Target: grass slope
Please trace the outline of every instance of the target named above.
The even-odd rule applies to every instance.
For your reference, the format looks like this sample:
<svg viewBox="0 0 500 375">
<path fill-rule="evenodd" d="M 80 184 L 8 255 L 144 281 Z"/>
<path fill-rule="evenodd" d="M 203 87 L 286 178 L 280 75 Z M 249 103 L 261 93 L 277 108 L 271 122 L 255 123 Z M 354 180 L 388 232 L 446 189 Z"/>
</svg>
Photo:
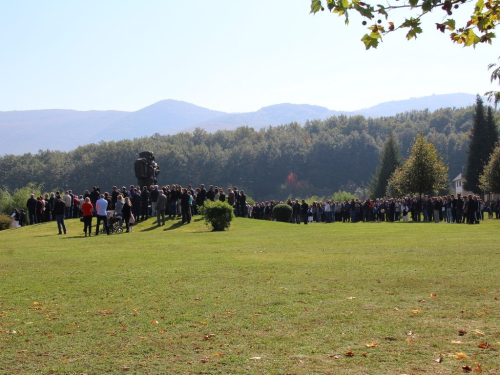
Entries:
<svg viewBox="0 0 500 375">
<path fill-rule="evenodd" d="M 158 374 L 167 373 L 190 374 L 458 374 L 464 365 L 491 375 L 500 373 L 500 336 L 499 235 L 500 221 L 488 220 L 478 225 L 379 223 L 294 225 L 237 218 L 227 232 L 209 232 L 198 217 L 192 224 L 182 226 L 170 220 L 165 227 L 157 228 L 152 220 L 137 225 L 133 233 L 84 238 L 80 221 L 69 220 L 67 235 L 58 236 L 55 222 L 0 233 L 0 374 L 94 374 L 111 373 Z M 455 358 L 462 352 L 467 358 Z"/>
</svg>

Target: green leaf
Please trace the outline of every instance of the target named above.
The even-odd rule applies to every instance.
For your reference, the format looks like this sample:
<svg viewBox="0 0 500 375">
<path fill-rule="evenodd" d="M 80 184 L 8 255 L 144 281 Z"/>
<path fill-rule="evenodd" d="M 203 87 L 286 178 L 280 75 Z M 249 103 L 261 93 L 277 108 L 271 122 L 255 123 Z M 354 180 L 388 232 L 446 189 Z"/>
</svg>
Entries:
<svg viewBox="0 0 500 375">
<path fill-rule="evenodd" d="M 481 13 L 483 11 L 484 7 L 484 0 L 479 0 L 476 2 L 475 9 L 475 13 Z"/>
<path fill-rule="evenodd" d="M 432 0 L 427 0 L 422 3 L 422 9 L 424 12 L 428 12 L 428 11 L 432 10 L 433 6 Z"/>
<path fill-rule="evenodd" d="M 411 7 L 413 8 L 417 6 L 419 0 L 410 0 L 409 2 Z"/>
<path fill-rule="evenodd" d="M 373 8 L 369 7 L 365 8 L 366 7 L 362 7 L 356 4 L 354 4 L 354 9 L 361 15 L 366 18 L 371 19 L 374 17 L 373 14 Z"/>
<path fill-rule="evenodd" d="M 465 38 L 465 46 L 470 46 L 475 45 L 480 42 L 480 38 L 476 35 L 472 29 L 468 29 L 465 34 L 464 36 Z"/>
<path fill-rule="evenodd" d="M 314 14 L 321 10 L 322 7 L 321 0 L 312 0 L 311 5 L 311 12 L 309 12 Z"/>
<path fill-rule="evenodd" d="M 388 14 L 386 10 L 385 11 L 385 7 L 379 4 L 377 6 L 379 7 L 378 12 L 380 14 L 385 15 L 386 20 L 388 18 Z"/>
<path fill-rule="evenodd" d="M 380 38 L 380 34 L 378 34 L 378 37 L 373 37 L 374 33 L 369 34 L 371 35 L 365 34 L 361 40 L 364 43 L 367 50 L 371 48 L 375 48 L 376 49 L 379 43 L 378 39 Z"/>
<path fill-rule="evenodd" d="M 447 29 L 451 31 L 454 31 L 455 29 L 455 21 L 454 19 L 450 19 L 445 22 L 444 21 L 444 25 L 447 25 Z"/>
<path fill-rule="evenodd" d="M 416 26 L 411 28 L 407 35 L 407 39 L 409 40 L 413 38 L 414 37 L 416 38 L 418 34 L 422 33 L 423 30 L 418 26 Z"/>
<path fill-rule="evenodd" d="M 349 0 L 340 0 L 340 4 L 341 3 L 343 8 L 348 8 L 350 4 L 349 5 Z"/>
</svg>

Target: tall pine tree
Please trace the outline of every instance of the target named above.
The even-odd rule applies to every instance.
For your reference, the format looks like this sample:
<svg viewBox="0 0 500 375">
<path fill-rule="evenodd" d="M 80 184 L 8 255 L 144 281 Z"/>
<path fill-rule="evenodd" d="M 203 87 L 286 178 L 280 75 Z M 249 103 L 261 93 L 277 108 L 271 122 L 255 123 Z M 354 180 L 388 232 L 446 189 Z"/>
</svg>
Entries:
<svg viewBox="0 0 500 375">
<path fill-rule="evenodd" d="M 386 196 L 387 185 L 390 177 L 397 167 L 402 166 L 402 160 L 399 147 L 395 136 L 392 132 L 385 143 L 381 153 L 380 164 L 375 173 L 370 184 L 370 195 L 374 198 L 380 198 Z"/>
<path fill-rule="evenodd" d="M 481 97 L 478 94 L 473 117 L 473 126 L 471 130 L 469 147 L 466 166 L 464 189 L 477 194 L 482 193 L 479 184 L 479 176 L 483 174 L 484 168 L 486 164 L 489 160 L 490 156 L 494 149 L 499 136 L 491 107 L 488 106 L 486 115 Z"/>
</svg>

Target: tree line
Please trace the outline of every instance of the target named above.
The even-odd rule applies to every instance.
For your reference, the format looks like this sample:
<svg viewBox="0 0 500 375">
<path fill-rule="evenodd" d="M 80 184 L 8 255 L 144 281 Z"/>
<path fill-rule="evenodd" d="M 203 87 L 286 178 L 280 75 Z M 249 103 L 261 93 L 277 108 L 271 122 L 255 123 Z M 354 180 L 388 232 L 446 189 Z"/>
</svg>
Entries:
<svg viewBox="0 0 500 375">
<path fill-rule="evenodd" d="M 408 153 L 415 137 L 418 133 L 435 146 L 439 155 L 449 167 L 449 178 L 454 179 L 466 164 L 469 136 L 473 121 L 474 106 L 464 108 L 446 108 L 431 112 L 427 110 L 406 112 L 390 117 L 375 118 L 336 116 L 323 120 L 307 121 L 304 126 L 294 123 L 258 130 L 245 126 L 236 129 L 208 133 L 198 128 L 191 133 L 180 133 L 176 135 L 158 135 L 115 142 L 103 142 L 81 146 L 69 152 L 42 150 L 35 154 L 7 155 L 0 157 L 0 186 L 11 191 L 26 186 L 32 182 L 43 186 L 45 190 L 70 189 L 79 193 L 94 186 L 99 186 L 103 192 L 115 185 L 128 185 L 136 182 L 133 166 L 141 151 L 153 151 L 160 169 L 158 185 L 178 183 L 182 185 L 208 183 L 225 187 L 235 185 L 256 200 L 283 199 L 291 195 L 295 197 L 328 196 L 339 190 L 351 192 L 368 187 L 379 165 L 381 151 L 390 134 L 394 134 L 404 158 L 408 157 Z"/>
</svg>

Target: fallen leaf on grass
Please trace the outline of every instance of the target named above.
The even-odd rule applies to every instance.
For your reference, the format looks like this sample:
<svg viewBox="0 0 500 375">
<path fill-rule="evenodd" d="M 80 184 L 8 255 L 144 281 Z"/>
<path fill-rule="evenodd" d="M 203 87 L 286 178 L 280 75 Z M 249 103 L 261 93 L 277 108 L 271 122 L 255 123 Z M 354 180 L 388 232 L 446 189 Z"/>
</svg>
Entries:
<svg viewBox="0 0 500 375">
<path fill-rule="evenodd" d="M 478 345 L 479 348 L 483 348 L 484 349 L 492 347 L 486 342 L 484 343 L 482 343 Z"/>
<path fill-rule="evenodd" d="M 124 371 L 126 371 L 130 370 L 130 367 L 127 367 L 126 366 L 122 367 L 123 372 Z"/>
<path fill-rule="evenodd" d="M 262 358 L 260 357 L 251 357 L 250 360 L 259 360 Z"/>
<path fill-rule="evenodd" d="M 458 344 L 459 345 L 463 343 L 460 341 L 452 340 L 451 343 L 454 344 Z"/>
<path fill-rule="evenodd" d="M 380 344 L 379 343 L 371 342 L 373 343 L 369 343 L 365 344 L 365 346 L 371 348 L 376 347 Z"/>
<path fill-rule="evenodd" d="M 362 356 L 366 356 L 365 357 L 368 355 L 366 354 L 368 353 L 364 352 L 363 351 Z"/>
<path fill-rule="evenodd" d="M 356 297 L 349 297 L 346 299 L 351 300 L 356 299 Z"/>
<path fill-rule="evenodd" d="M 483 336 L 485 336 L 485 333 L 482 331 L 477 329 L 473 331 L 476 335 Z"/>
<path fill-rule="evenodd" d="M 329 355 L 328 358 L 336 359 L 340 359 L 342 357 L 339 355 Z"/>
<path fill-rule="evenodd" d="M 417 308 L 416 310 L 412 310 L 412 311 L 414 314 L 418 314 L 420 312 Z"/>
<path fill-rule="evenodd" d="M 475 368 L 474 366 L 473 372 L 480 373 L 482 373 L 482 368 L 480 364 L 479 363 L 475 363 Z"/>
<path fill-rule="evenodd" d="M 433 299 L 434 297 L 435 299 L 436 295 L 435 293 L 431 293 L 430 295 Z"/>
<path fill-rule="evenodd" d="M 160 323 L 156 320 L 152 320 L 151 323 L 154 324 L 158 324 Z"/>
<path fill-rule="evenodd" d="M 467 332 L 464 330 L 459 330 L 458 333 L 459 336 L 464 336 Z"/>
<path fill-rule="evenodd" d="M 206 358 L 202 358 L 199 360 L 203 363 L 205 363 L 209 362 L 209 358 L 208 358 L 204 357 Z"/>
<path fill-rule="evenodd" d="M 434 361 L 438 363 L 441 363 L 443 359 L 441 353 L 438 358 L 433 360 Z"/>
<path fill-rule="evenodd" d="M 350 351 L 347 351 L 345 352 L 345 356 L 351 357 L 354 356 L 354 352 L 349 350 Z"/>
<path fill-rule="evenodd" d="M 462 371 L 466 373 L 471 372 L 472 370 L 472 368 L 470 366 L 466 365 L 464 366 L 462 366 Z"/>
<path fill-rule="evenodd" d="M 424 303 L 427 301 L 425 299 L 421 299 L 417 301 L 420 303 Z"/>
<path fill-rule="evenodd" d="M 465 359 L 469 357 L 465 354 L 466 353 L 461 352 L 457 353 L 456 352 L 455 358 L 458 359 Z"/>
</svg>

